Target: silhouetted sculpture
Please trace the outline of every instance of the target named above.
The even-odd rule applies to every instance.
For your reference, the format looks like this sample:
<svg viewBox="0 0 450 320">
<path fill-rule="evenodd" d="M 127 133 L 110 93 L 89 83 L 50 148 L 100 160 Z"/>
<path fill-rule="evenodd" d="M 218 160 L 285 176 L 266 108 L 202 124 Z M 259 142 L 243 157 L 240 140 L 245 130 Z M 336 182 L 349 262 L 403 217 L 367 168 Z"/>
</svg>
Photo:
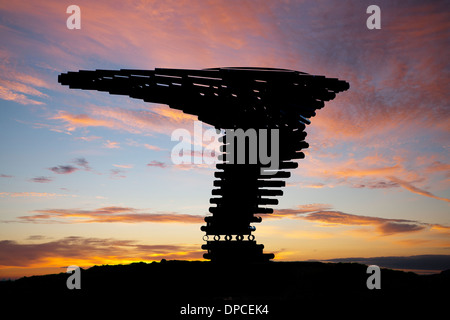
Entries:
<svg viewBox="0 0 450 320">
<path fill-rule="evenodd" d="M 259 206 L 278 204 L 278 200 L 265 197 L 270 196 L 281 196 L 283 192 L 277 189 L 265 189 L 284 187 L 286 182 L 274 179 L 290 177 L 290 172 L 283 170 L 297 168 L 298 164 L 290 160 L 305 158 L 301 150 L 307 148 L 305 126 L 315 114 L 315 110 L 323 107 L 325 102 L 334 99 L 336 93 L 347 90 L 350 86 L 347 82 L 333 78 L 311 75 L 293 70 L 261 68 L 213 68 L 200 70 L 167 69 L 143 70 L 123 70 L 115 71 L 105 70 L 70 72 L 59 75 L 58 82 L 73 88 L 106 91 L 112 94 L 126 95 L 149 102 L 165 104 L 189 114 L 197 115 L 199 119 L 219 129 L 256 129 L 257 142 L 262 141 L 259 129 L 278 130 L 279 142 L 279 155 L 275 173 L 272 166 L 258 158 L 256 162 L 240 164 L 235 161 L 231 165 L 230 156 L 236 157 L 235 150 L 227 150 L 231 141 L 227 141 L 227 133 L 222 138 L 223 163 L 216 164 L 217 169 L 222 170 L 215 173 L 216 180 L 212 194 L 220 196 L 209 201 L 217 205 L 209 208 L 212 216 L 205 217 L 206 226 L 202 226 L 201 230 L 206 232 L 205 239 L 208 243 L 201 247 L 207 251 L 203 258 L 215 261 L 267 261 L 274 258 L 274 254 L 263 254 L 263 244 L 257 244 L 251 232 L 256 229 L 249 224 L 261 222 L 261 217 L 254 214 L 271 214 L 273 209 Z M 257 146 L 258 150 L 263 147 L 272 152 L 270 144 Z M 244 148 L 247 155 L 250 151 L 250 143 Z M 209 236 L 213 236 L 214 241 L 210 241 Z"/>
</svg>

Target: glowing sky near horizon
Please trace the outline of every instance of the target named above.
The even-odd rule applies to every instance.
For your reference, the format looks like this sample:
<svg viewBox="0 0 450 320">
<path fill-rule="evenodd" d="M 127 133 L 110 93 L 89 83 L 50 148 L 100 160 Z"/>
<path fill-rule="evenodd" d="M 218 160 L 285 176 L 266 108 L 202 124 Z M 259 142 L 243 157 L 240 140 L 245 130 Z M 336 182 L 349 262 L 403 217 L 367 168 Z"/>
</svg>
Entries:
<svg viewBox="0 0 450 320">
<path fill-rule="evenodd" d="M 295 260 L 430 254 L 449 254 L 450 240 L 450 145 L 449 68 L 450 10 L 446 1 L 380 1 L 382 30 L 368 30 L 366 25 L 368 1 L 112 1 L 20 1 L 0 2 L 0 134 L 0 277 L 40 273 L 73 264 L 84 266 L 98 264 L 167 259 L 201 259 L 202 219 L 208 212 L 214 169 L 212 165 L 177 166 L 171 162 L 170 152 L 176 143 L 169 138 L 173 129 L 184 128 L 193 131 L 195 118 L 164 106 L 104 93 L 69 89 L 57 84 L 58 73 L 83 69 L 105 69 L 204 68 L 226 66 L 249 66 L 285 68 L 342 79 L 350 82 L 350 90 L 340 94 L 314 117 L 308 129 L 306 157 L 292 173 L 274 214 L 256 225 L 256 240 L 265 245 L 265 252 L 274 252 L 278 260 Z M 81 30 L 68 30 L 66 8 L 75 3 L 81 8 Z"/>
</svg>

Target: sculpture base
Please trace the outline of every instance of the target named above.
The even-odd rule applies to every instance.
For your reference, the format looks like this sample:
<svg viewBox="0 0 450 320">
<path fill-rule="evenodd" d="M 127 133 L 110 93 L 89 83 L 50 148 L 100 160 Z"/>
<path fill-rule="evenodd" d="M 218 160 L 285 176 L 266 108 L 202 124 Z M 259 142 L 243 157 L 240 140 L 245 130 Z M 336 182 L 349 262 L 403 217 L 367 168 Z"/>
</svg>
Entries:
<svg viewBox="0 0 450 320">
<path fill-rule="evenodd" d="M 273 253 L 263 253 L 264 245 L 262 244 L 257 244 L 256 241 L 207 241 L 208 244 L 202 245 L 202 249 L 209 251 L 203 255 L 204 258 L 216 262 L 265 262 L 269 261 L 275 257 Z"/>
</svg>

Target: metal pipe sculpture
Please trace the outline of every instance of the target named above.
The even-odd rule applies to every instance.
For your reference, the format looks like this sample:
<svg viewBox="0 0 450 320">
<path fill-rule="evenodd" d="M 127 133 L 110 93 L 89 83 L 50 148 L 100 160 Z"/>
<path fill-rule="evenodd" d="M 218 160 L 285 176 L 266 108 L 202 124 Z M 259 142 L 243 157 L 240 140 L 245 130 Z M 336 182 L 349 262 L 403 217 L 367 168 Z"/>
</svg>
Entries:
<svg viewBox="0 0 450 320">
<path fill-rule="evenodd" d="M 201 247 L 207 251 L 203 258 L 218 262 L 235 261 L 263 262 L 274 258 L 274 254 L 263 254 L 263 244 L 257 244 L 252 233 L 256 228 L 249 224 L 261 222 L 261 217 L 256 215 L 273 213 L 273 209 L 263 206 L 278 204 L 278 200 L 266 197 L 284 195 L 280 189 L 266 189 L 285 187 L 285 181 L 275 179 L 290 177 L 290 172 L 284 170 L 297 168 L 298 164 L 290 160 L 305 158 L 301 150 L 310 146 L 303 140 L 306 136 L 305 128 L 317 109 L 324 107 L 324 102 L 334 99 L 337 93 L 349 89 L 349 84 L 345 81 L 283 69 L 257 68 L 213 68 L 200 70 L 170 69 L 140 70 L 103 70 L 70 72 L 59 75 L 58 80 L 62 85 L 67 85 L 71 88 L 104 91 L 114 94 L 126 95 L 148 102 L 166 104 L 173 108 L 198 116 L 198 119 L 219 129 L 227 129 L 227 133 L 221 138 L 223 155 L 219 156 L 224 162 L 216 164 L 217 171 L 212 194 L 220 197 L 210 199 L 210 203 L 217 204 L 208 209 L 213 215 L 205 217 L 206 226 L 200 227 L 206 234 L 203 239 L 208 242 Z M 277 162 L 269 164 L 259 159 L 242 163 L 236 163 L 235 159 L 243 154 L 236 154 L 235 135 L 228 137 L 237 129 L 247 130 L 252 128 L 258 142 L 256 148 L 278 153 Z M 267 130 L 277 132 L 277 148 L 267 142 Z M 243 151 L 250 157 L 256 146 L 247 143 Z"/>
</svg>

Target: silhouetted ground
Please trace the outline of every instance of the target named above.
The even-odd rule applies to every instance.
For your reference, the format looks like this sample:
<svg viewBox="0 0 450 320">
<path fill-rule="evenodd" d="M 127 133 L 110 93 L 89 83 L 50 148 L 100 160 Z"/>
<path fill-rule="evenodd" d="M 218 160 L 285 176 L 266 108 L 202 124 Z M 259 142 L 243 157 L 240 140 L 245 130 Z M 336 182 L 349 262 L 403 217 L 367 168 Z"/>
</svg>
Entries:
<svg viewBox="0 0 450 320">
<path fill-rule="evenodd" d="M 421 275 L 386 269 L 381 270 L 381 290 L 369 290 L 365 284 L 370 274 L 366 274 L 367 266 L 354 263 L 284 262 L 272 262 L 263 264 L 229 265 L 218 265 L 208 262 L 164 261 L 160 263 L 134 263 L 129 265 L 97 266 L 81 271 L 81 290 L 69 290 L 65 284 L 70 274 L 64 273 L 41 276 L 26 277 L 13 281 L 0 282 L 3 309 L 11 307 L 14 302 L 31 309 L 33 314 L 52 314 L 57 306 L 65 308 L 66 313 L 57 313 L 62 317 L 76 313 L 84 314 L 93 312 L 103 315 L 126 311 L 129 319 L 133 313 L 147 319 L 161 319 L 155 315 L 167 315 L 169 320 L 173 318 L 190 319 L 207 319 L 208 315 L 180 315 L 182 307 L 216 307 L 211 319 L 306 319 L 306 312 L 312 312 L 321 318 L 325 315 L 344 315 L 352 317 L 377 314 L 386 315 L 394 313 L 401 315 L 411 314 L 422 308 L 431 313 L 447 306 L 449 300 L 450 270 L 434 275 Z M 225 314 L 226 305 L 267 305 L 268 314 L 251 315 Z"/>
</svg>

